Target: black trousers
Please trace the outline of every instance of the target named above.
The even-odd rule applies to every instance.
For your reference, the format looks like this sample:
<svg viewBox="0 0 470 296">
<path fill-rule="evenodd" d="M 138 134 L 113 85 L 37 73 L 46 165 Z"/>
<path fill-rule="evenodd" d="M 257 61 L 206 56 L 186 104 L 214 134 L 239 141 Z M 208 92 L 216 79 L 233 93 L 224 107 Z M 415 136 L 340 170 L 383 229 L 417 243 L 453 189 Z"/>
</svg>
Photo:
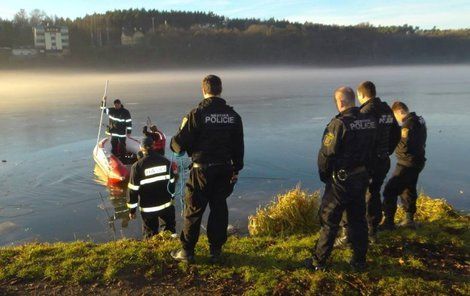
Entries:
<svg viewBox="0 0 470 296">
<path fill-rule="evenodd" d="M 390 157 L 382 158 L 375 159 L 373 164 L 373 168 L 369 176 L 368 188 L 366 194 L 366 217 L 368 225 L 369 233 L 375 232 L 383 217 L 382 212 L 381 189 L 387 174 L 390 168 Z M 347 227 L 347 219 L 345 214 L 343 214 L 342 226 Z"/>
<path fill-rule="evenodd" d="M 369 226 L 369 230 L 375 230 L 381 222 L 383 216 L 382 212 L 381 189 L 388 172 L 390 168 L 390 157 L 380 158 L 375 160 L 372 172 L 370 175 L 368 189 L 366 195 L 366 203 L 367 221 Z"/>
<path fill-rule="evenodd" d="M 202 218 L 207 205 L 209 205 L 210 211 L 207 224 L 207 234 L 211 250 L 220 250 L 227 239 L 228 213 L 228 209 L 226 200 L 233 191 L 233 185 L 231 182 L 233 171 L 232 167 L 228 165 L 222 165 L 203 168 L 192 168 L 186 185 L 183 227 L 180 238 L 184 249 L 190 253 L 194 252 L 194 249 L 199 237 Z"/>
<path fill-rule="evenodd" d="M 172 233 L 176 233 L 175 209 L 174 205 L 157 212 L 153 212 L 149 213 L 141 212 L 143 223 L 142 222 L 143 230 L 143 238 L 147 239 L 157 234 L 158 234 L 159 230 L 165 231 L 169 231 Z"/>
<path fill-rule="evenodd" d="M 116 155 L 120 154 L 124 154 L 126 151 L 126 137 L 117 137 L 113 136 L 111 137 L 111 141 L 112 151 L 111 149 L 112 154 Z"/>
<path fill-rule="evenodd" d="M 352 261 L 361 263 L 365 262 L 368 245 L 368 232 L 366 218 L 365 194 L 367 189 L 368 179 L 368 173 L 364 172 L 349 177 L 345 182 L 338 181 L 336 182 L 332 181 L 326 184 L 325 190 L 320 207 L 319 212 L 321 226 L 320 235 L 315 247 L 314 256 L 318 263 L 325 264 L 332 251 L 342 217 L 345 211 L 348 224 L 347 230 L 353 249 L 353 256 Z"/>
<path fill-rule="evenodd" d="M 400 196 L 404 209 L 406 213 L 415 214 L 416 212 L 416 203 L 418 196 L 416 188 L 420 172 L 424 169 L 424 165 L 417 167 L 408 167 L 398 164 L 397 163 L 394 173 L 387 183 L 384 190 L 384 200 L 383 205 L 385 218 L 393 220 L 397 209 L 397 204 L 398 196 Z"/>
</svg>

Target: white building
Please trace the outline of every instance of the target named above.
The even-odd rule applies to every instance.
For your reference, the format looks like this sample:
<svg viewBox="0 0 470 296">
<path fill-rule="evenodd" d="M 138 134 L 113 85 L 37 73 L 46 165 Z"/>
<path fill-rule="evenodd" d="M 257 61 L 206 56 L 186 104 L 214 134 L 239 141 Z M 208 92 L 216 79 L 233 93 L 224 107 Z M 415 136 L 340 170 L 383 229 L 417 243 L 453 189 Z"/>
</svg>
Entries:
<svg viewBox="0 0 470 296">
<path fill-rule="evenodd" d="M 50 52 L 63 53 L 69 51 L 69 34 L 67 26 L 49 26 L 39 25 L 34 28 L 34 41 L 35 47 L 41 51 Z"/>
<path fill-rule="evenodd" d="M 38 53 L 37 49 L 31 48 L 15 48 L 11 50 L 11 53 L 14 58 L 15 57 L 25 58 L 32 57 L 36 56 Z"/>
<path fill-rule="evenodd" d="M 143 42 L 145 36 L 143 32 L 134 28 L 134 30 L 127 30 L 124 28 L 122 29 L 121 40 L 121 44 L 125 46 L 131 46 L 139 44 Z"/>
</svg>

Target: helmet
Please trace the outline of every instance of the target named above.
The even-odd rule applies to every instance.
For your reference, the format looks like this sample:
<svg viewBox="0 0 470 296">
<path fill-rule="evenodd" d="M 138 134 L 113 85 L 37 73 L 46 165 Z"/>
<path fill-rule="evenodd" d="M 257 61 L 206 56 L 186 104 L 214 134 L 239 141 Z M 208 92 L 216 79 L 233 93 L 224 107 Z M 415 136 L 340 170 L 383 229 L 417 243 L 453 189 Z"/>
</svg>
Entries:
<svg viewBox="0 0 470 296">
<path fill-rule="evenodd" d="M 152 131 L 152 136 L 154 140 L 153 147 L 153 149 L 157 151 L 166 149 L 165 148 L 166 142 L 166 138 L 162 131 L 155 130 L 157 131 Z"/>
</svg>

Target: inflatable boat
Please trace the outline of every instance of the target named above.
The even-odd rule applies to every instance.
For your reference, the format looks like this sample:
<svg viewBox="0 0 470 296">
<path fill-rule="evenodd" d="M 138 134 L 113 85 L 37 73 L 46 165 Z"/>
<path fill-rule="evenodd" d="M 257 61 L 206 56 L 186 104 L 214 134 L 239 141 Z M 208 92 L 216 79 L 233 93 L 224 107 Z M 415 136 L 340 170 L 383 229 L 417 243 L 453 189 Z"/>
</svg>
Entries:
<svg viewBox="0 0 470 296">
<path fill-rule="evenodd" d="M 116 184 L 124 182 L 128 180 L 131 166 L 137 159 L 137 154 L 140 149 L 140 142 L 138 139 L 128 136 L 126 140 L 126 147 L 127 153 L 122 154 L 119 158 L 111 153 L 111 144 L 110 137 L 104 138 L 98 142 L 93 151 L 93 157 L 97 165 L 107 179 L 108 184 Z"/>
</svg>

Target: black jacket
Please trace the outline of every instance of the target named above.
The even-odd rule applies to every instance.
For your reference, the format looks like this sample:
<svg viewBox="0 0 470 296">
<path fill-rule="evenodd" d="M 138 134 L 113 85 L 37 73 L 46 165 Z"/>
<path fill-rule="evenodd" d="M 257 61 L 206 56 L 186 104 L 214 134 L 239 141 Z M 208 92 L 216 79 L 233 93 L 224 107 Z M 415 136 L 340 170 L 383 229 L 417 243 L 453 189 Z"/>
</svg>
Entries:
<svg viewBox="0 0 470 296">
<path fill-rule="evenodd" d="M 130 112 L 122 106 L 120 109 L 112 108 L 106 108 L 105 111 L 109 116 L 108 133 L 112 135 L 120 136 L 124 136 L 131 133 L 132 129 L 132 122 Z"/>
<path fill-rule="evenodd" d="M 174 204 L 172 196 L 168 191 L 174 192 L 175 177 L 177 168 L 165 157 L 155 152 L 150 152 L 150 154 L 146 155 L 131 166 L 130 177 L 127 194 L 127 205 L 131 210 L 132 214 L 136 209 L 139 205 L 141 212 L 157 212 Z"/>
<path fill-rule="evenodd" d="M 427 130 L 425 120 L 421 116 L 417 116 L 413 111 L 404 118 L 401 130 L 401 139 L 396 149 L 397 163 L 407 167 L 420 167 L 424 166 L 426 160 L 425 155 L 425 150 L 427 135 Z"/>
<path fill-rule="evenodd" d="M 393 112 L 386 102 L 382 102 L 379 97 L 369 100 L 360 107 L 362 113 L 374 116 L 378 124 L 377 127 L 377 132 L 375 146 L 375 152 L 373 157 L 380 158 L 386 158 L 393 153 L 400 139 L 400 127 L 394 116 Z"/>
<path fill-rule="evenodd" d="M 212 97 L 203 100 L 196 109 L 194 109 L 184 118 L 179 131 L 171 140 L 171 150 L 177 153 L 187 152 L 193 162 L 203 164 L 232 162 L 235 172 L 240 171 L 244 165 L 244 145 L 243 126 L 241 118 L 238 113 L 234 111 L 232 107 L 227 105 L 224 99 L 216 97 Z"/>
<path fill-rule="evenodd" d="M 329 182 L 333 173 L 342 169 L 350 171 L 361 166 L 367 167 L 370 161 L 375 141 L 377 123 L 374 117 L 361 113 L 358 107 L 352 107 L 340 113 L 334 118 L 330 122 L 325 129 L 320 150 L 318 154 L 318 166 L 320 178 L 325 183 Z"/>
</svg>

